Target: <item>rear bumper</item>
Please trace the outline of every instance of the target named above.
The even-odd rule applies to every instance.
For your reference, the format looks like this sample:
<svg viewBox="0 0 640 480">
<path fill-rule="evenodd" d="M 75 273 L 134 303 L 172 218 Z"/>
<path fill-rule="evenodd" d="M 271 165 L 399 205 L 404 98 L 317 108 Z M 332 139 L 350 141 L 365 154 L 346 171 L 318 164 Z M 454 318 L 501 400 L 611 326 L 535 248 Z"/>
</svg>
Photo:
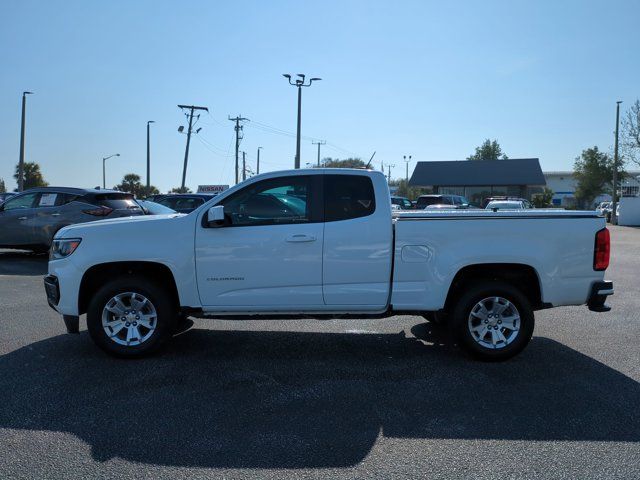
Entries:
<svg viewBox="0 0 640 480">
<path fill-rule="evenodd" d="M 599 281 L 592 284 L 590 295 L 587 304 L 589 310 L 596 312 L 607 312 L 611 310 L 611 307 L 605 304 L 607 297 L 614 294 L 613 281 Z"/>
</svg>

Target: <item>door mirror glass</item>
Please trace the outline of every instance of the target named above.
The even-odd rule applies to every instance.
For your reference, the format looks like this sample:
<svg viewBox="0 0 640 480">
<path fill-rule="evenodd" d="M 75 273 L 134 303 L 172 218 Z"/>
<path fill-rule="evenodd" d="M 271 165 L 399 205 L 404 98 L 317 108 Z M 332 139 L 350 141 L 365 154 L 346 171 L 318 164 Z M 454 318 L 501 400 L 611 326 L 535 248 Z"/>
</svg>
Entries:
<svg viewBox="0 0 640 480">
<path fill-rule="evenodd" d="M 207 217 L 208 223 L 210 227 L 216 227 L 223 226 L 225 222 L 224 207 L 220 205 L 217 205 L 210 208 L 207 213 Z"/>
</svg>

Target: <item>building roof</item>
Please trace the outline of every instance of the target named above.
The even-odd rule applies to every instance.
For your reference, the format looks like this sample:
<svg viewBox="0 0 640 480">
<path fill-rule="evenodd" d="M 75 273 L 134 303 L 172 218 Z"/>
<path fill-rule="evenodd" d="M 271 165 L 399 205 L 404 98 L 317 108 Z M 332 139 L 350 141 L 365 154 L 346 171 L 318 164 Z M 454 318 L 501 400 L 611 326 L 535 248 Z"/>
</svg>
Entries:
<svg viewBox="0 0 640 480">
<path fill-rule="evenodd" d="M 529 185 L 547 185 L 537 157 L 527 159 L 518 159 L 487 161 L 440 161 L 418 162 L 408 185 L 417 186 L 486 186 Z"/>
</svg>

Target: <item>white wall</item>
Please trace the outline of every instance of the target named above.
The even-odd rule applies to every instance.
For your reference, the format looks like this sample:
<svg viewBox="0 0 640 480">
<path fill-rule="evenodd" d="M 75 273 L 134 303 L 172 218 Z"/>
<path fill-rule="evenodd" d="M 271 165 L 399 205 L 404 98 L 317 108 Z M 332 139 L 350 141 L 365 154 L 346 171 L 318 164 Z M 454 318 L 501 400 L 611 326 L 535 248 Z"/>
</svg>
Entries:
<svg viewBox="0 0 640 480">
<path fill-rule="evenodd" d="M 619 225 L 630 226 L 640 226 L 640 197 L 624 197 L 620 199 L 620 204 L 618 222 Z"/>
</svg>

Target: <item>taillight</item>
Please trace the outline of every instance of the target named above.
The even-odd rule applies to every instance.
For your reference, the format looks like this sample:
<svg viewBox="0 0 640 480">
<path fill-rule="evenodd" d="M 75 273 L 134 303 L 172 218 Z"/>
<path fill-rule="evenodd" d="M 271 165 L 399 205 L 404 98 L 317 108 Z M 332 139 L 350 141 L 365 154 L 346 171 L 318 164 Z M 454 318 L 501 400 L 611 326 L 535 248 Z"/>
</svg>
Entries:
<svg viewBox="0 0 640 480">
<path fill-rule="evenodd" d="M 95 216 L 106 216 L 110 214 L 113 210 L 114 209 L 105 206 L 101 206 L 95 209 L 83 210 L 83 214 L 84 213 Z"/>
<path fill-rule="evenodd" d="M 604 228 L 596 233 L 595 242 L 593 268 L 597 271 L 602 271 L 607 269 L 609 265 L 610 253 L 610 235 L 608 229 Z"/>
</svg>

